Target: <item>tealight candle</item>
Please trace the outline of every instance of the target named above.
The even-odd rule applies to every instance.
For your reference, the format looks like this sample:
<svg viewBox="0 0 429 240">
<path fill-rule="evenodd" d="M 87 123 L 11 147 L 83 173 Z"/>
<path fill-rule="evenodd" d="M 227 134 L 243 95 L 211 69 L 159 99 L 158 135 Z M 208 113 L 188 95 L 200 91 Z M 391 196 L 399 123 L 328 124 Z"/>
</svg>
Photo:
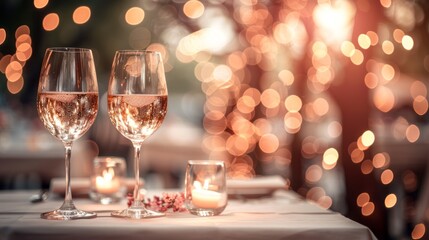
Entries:
<svg viewBox="0 0 429 240">
<path fill-rule="evenodd" d="M 124 159 L 115 157 L 97 157 L 94 161 L 93 170 L 91 178 L 91 188 L 90 197 L 94 200 L 103 204 L 106 204 L 119 201 L 124 197 L 125 193 L 125 187 L 123 184 L 123 177 L 125 173 L 125 163 Z"/>
<path fill-rule="evenodd" d="M 102 194 L 112 194 L 118 192 L 121 186 L 119 179 L 115 175 L 114 171 L 112 168 L 108 168 L 108 171 L 104 170 L 102 176 L 96 176 L 95 183 L 95 187 L 97 191 L 98 192 Z"/>
<path fill-rule="evenodd" d="M 221 161 L 202 160 L 198 161 L 192 160 L 188 162 L 185 180 L 185 204 L 190 213 L 200 216 L 211 216 L 220 214 L 225 208 L 227 204 L 226 177 L 225 176 L 224 163 Z"/>
<path fill-rule="evenodd" d="M 226 200 L 222 193 L 221 193 L 214 191 L 207 190 L 201 189 L 195 189 L 193 190 L 192 191 L 192 203 L 195 207 L 212 209 L 217 208 L 224 205 Z"/>
</svg>

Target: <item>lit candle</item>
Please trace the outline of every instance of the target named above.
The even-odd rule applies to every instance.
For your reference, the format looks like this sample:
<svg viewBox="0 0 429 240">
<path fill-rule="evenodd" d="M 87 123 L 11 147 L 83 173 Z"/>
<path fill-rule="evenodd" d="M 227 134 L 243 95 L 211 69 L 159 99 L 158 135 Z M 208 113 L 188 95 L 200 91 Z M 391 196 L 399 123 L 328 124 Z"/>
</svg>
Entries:
<svg viewBox="0 0 429 240">
<path fill-rule="evenodd" d="M 195 207 L 208 209 L 212 209 L 220 207 L 224 205 L 225 199 L 225 198 L 222 193 L 217 192 L 209 190 L 201 189 L 196 189 L 192 190 L 192 203 Z"/>
<path fill-rule="evenodd" d="M 199 208 L 212 209 L 217 208 L 223 206 L 226 202 L 226 195 L 216 191 L 212 191 L 217 187 L 213 185 L 209 185 L 210 181 L 206 179 L 204 182 L 204 186 L 198 181 L 194 181 L 193 186 L 195 187 L 192 191 L 192 203 L 195 207 Z"/>
<path fill-rule="evenodd" d="M 105 194 L 112 194 L 118 192 L 120 188 L 120 184 L 119 179 L 115 178 L 114 170 L 112 168 L 108 168 L 108 170 L 103 170 L 102 176 L 97 176 L 96 179 L 96 188 L 98 193 Z"/>
</svg>

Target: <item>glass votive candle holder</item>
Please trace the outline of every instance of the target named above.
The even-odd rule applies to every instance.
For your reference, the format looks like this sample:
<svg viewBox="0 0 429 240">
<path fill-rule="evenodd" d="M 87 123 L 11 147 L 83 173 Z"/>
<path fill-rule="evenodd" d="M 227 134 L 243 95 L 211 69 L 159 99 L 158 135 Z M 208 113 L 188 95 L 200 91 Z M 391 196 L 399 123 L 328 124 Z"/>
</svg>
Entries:
<svg viewBox="0 0 429 240">
<path fill-rule="evenodd" d="M 210 216 L 219 215 L 227 207 L 227 198 L 226 179 L 225 166 L 223 161 L 205 160 L 189 160 L 187 164 L 185 180 L 185 205 L 189 212 L 192 214 L 200 216 Z"/>
<path fill-rule="evenodd" d="M 93 168 L 90 180 L 91 184 L 90 193 L 90 198 L 95 201 L 103 204 L 107 204 L 119 202 L 120 200 L 124 199 L 126 192 L 126 187 L 124 183 L 124 178 L 126 171 L 126 164 L 124 159 L 119 157 L 95 157 L 93 164 Z"/>
</svg>

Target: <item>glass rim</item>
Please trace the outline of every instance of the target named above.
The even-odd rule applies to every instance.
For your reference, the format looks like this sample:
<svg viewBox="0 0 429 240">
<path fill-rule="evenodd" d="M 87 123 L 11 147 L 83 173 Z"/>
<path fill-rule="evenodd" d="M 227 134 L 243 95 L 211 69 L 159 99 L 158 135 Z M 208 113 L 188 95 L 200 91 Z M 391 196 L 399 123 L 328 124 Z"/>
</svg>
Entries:
<svg viewBox="0 0 429 240">
<path fill-rule="evenodd" d="M 125 49 L 120 49 L 122 50 L 118 50 L 117 49 L 116 54 L 120 53 L 123 54 L 135 54 L 139 53 L 156 54 L 162 54 L 158 51 L 150 50 L 143 50 L 135 49 L 137 50 Z"/>
<path fill-rule="evenodd" d="M 50 47 L 46 49 L 46 51 L 57 52 L 73 53 L 78 52 L 91 52 L 91 49 L 87 48 L 71 47 Z"/>
<path fill-rule="evenodd" d="M 223 165 L 225 164 L 224 161 L 220 160 L 188 160 L 188 164 L 193 165 Z"/>
</svg>

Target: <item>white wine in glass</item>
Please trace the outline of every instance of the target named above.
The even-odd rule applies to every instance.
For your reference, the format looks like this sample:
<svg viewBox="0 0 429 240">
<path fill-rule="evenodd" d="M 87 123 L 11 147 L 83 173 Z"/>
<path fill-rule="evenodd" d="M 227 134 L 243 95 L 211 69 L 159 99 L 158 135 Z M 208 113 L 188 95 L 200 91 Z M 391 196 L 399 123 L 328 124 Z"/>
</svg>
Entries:
<svg viewBox="0 0 429 240">
<path fill-rule="evenodd" d="M 72 143 L 86 133 L 95 120 L 98 109 L 98 88 L 95 67 L 91 50 L 79 48 L 48 48 L 45 53 L 39 80 L 37 102 L 37 111 L 42 122 L 49 132 L 51 134 L 63 142 L 65 149 L 65 177 L 66 185 L 64 202 L 59 209 L 41 214 L 41 218 L 53 220 L 67 220 L 96 217 L 95 212 L 88 212 L 77 209 L 73 203 L 70 182 L 70 163 Z"/>
<path fill-rule="evenodd" d="M 113 124 L 120 133 L 131 141 L 134 147 L 134 169 L 135 185 L 133 195 L 134 200 L 131 206 L 123 210 L 112 213 L 112 216 L 139 219 L 164 216 L 164 214 L 146 209 L 144 205 L 141 201 L 142 197 L 139 192 L 140 180 L 139 168 L 141 147 L 144 140 L 154 133 L 160 127 L 167 113 L 167 87 L 162 59 L 159 52 L 138 50 L 124 50 L 116 52 L 112 66 L 108 89 L 108 110 L 110 118 Z"/>
</svg>

